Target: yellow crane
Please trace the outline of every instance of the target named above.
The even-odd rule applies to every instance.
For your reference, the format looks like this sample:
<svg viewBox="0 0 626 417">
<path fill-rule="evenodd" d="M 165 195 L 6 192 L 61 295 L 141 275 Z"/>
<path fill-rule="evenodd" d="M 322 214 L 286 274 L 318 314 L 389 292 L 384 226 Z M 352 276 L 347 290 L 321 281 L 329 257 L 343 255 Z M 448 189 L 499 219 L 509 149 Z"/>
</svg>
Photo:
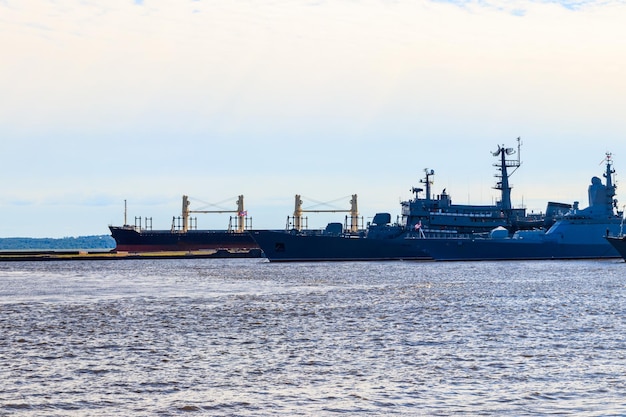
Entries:
<svg viewBox="0 0 626 417">
<path fill-rule="evenodd" d="M 295 207 L 293 216 L 294 224 L 294 229 L 301 231 L 303 226 L 303 213 L 307 212 L 316 213 L 332 213 L 345 212 L 350 213 L 350 231 L 354 233 L 358 233 L 358 219 L 357 194 L 353 194 L 350 201 L 351 208 L 347 210 L 330 209 L 326 210 L 306 209 L 301 208 L 303 203 L 300 195 L 295 195 Z"/>
<path fill-rule="evenodd" d="M 245 219 L 247 216 L 247 212 L 244 207 L 244 196 L 239 194 L 237 201 L 237 210 L 189 210 L 190 203 L 187 195 L 183 195 L 182 200 L 182 232 L 185 233 L 189 230 L 189 218 L 191 213 L 235 213 L 235 218 L 236 222 L 235 227 L 235 231 L 240 233 L 245 231 Z"/>
</svg>

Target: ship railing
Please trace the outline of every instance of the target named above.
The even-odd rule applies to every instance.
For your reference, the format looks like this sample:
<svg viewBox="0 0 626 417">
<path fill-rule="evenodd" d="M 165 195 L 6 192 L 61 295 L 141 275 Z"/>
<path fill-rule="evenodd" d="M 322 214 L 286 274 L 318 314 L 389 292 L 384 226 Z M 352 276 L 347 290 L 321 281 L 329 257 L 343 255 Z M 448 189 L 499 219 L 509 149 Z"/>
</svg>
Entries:
<svg viewBox="0 0 626 417">
<path fill-rule="evenodd" d="M 519 161 L 515 160 L 504 160 L 505 164 L 503 164 L 507 167 L 519 167 L 520 164 Z M 496 166 L 498 166 L 497 164 Z"/>
<path fill-rule="evenodd" d="M 240 233 L 246 231 L 252 230 L 252 217 L 244 216 L 230 216 L 229 221 L 228 228 L 228 232 L 235 233 Z"/>
<path fill-rule="evenodd" d="M 122 229 L 127 230 L 132 230 L 137 232 L 141 232 L 142 230 L 143 229 L 139 226 L 135 225 L 130 225 L 126 224 L 122 226 Z"/>
<path fill-rule="evenodd" d="M 145 228 L 143 225 L 141 216 L 136 216 L 135 218 L 135 222 L 134 226 L 135 230 L 139 231 L 144 230 L 152 230 L 152 217 L 144 217 L 143 220 L 145 223 Z"/>
<path fill-rule="evenodd" d="M 443 216 L 466 217 L 492 218 L 498 219 L 503 217 L 503 214 L 499 212 L 495 213 L 496 212 L 488 213 L 478 213 L 474 212 L 470 213 L 464 213 L 446 212 L 439 211 L 435 212 L 430 212 L 431 215 Z"/>
<path fill-rule="evenodd" d="M 455 230 L 432 230 L 424 229 L 422 232 L 418 231 L 411 231 L 407 233 L 406 237 L 412 239 L 440 239 L 444 240 L 451 239 L 461 239 L 479 236 L 481 234 L 464 233 L 460 233 Z"/>
</svg>

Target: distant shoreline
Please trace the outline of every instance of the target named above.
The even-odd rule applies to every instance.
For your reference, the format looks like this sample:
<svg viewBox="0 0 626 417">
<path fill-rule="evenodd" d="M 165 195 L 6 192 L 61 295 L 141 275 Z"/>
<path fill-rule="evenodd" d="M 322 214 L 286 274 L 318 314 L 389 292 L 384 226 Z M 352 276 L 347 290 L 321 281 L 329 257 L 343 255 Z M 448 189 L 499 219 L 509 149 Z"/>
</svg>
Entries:
<svg viewBox="0 0 626 417">
<path fill-rule="evenodd" d="M 258 258 L 262 256 L 260 249 L 242 250 L 225 250 L 227 249 L 194 251 L 124 252 L 115 252 L 116 242 L 110 235 L 96 235 L 89 236 L 58 238 L 0 238 L 0 262 L 10 261 L 48 261 L 71 260 L 119 260 L 142 259 L 183 259 L 206 258 Z"/>
<path fill-rule="evenodd" d="M 109 235 L 93 235 L 89 236 L 54 238 L 42 238 L 14 237 L 0 238 L 0 253 L 4 251 L 42 250 L 113 250 L 116 246 L 115 240 Z"/>
</svg>

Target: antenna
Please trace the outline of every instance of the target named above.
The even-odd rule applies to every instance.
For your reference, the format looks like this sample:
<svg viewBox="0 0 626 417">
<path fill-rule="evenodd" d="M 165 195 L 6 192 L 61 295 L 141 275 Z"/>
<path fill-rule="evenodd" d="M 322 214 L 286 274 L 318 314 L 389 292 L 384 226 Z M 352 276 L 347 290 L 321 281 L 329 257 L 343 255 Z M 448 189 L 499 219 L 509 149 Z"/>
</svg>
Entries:
<svg viewBox="0 0 626 417">
<path fill-rule="evenodd" d="M 612 153 L 607 151 L 606 153 L 605 151 L 605 156 L 601 162 L 598 164 L 601 165 L 606 161 L 610 162 L 610 161 L 612 157 Z"/>
</svg>

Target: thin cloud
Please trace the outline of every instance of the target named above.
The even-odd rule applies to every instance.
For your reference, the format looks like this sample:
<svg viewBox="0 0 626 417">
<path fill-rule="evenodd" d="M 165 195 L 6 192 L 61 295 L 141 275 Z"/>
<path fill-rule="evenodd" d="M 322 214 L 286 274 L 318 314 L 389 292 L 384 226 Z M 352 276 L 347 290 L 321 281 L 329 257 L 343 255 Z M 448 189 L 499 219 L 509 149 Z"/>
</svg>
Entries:
<svg viewBox="0 0 626 417">
<path fill-rule="evenodd" d="M 271 206 L 263 216 L 256 214 L 256 226 L 280 227 L 296 193 L 324 199 L 358 192 L 361 212 L 396 211 L 398 198 L 406 198 L 424 166 L 437 170 L 436 189 L 447 188 L 457 202 L 490 203 L 493 172 L 488 151 L 521 135 L 526 142 L 524 176 L 516 177 L 515 196 L 525 195 L 525 202 L 550 194 L 533 188 L 558 168 L 558 183 L 549 186 L 567 191 L 575 174 L 602 157 L 605 147 L 620 155 L 626 123 L 620 112 L 626 106 L 624 4 L 608 1 L 553 2 L 547 1 L 306 1 L 192 1 L 60 2 L 33 1 L 1 3 L 0 29 L 3 63 L 0 67 L 0 150 L 5 157 L 0 169 L 3 185 L 3 216 L 10 201 L 34 202 L 30 214 L 62 209 L 69 198 L 77 217 L 111 212 L 102 219 L 88 219 L 96 227 L 118 217 L 125 198 L 163 220 L 178 212 L 182 193 L 213 201 L 240 192 L 254 207 Z M 585 194 L 588 173 L 570 187 Z M 39 228 L 58 228 L 63 236 L 69 226 L 49 221 Z"/>
<path fill-rule="evenodd" d="M 579 1 L 557 0 L 530 0 L 526 1 L 522 0 L 506 1 L 470 0 L 430 0 L 434 3 L 447 4 L 454 5 L 463 9 L 475 11 L 480 8 L 494 10 L 521 17 L 525 16 L 529 10 L 538 5 L 555 5 L 570 11 L 578 11 L 582 12 L 594 8 L 599 8 L 623 5 L 618 1 L 603 1 L 591 0 L 587 1 L 583 0 Z"/>
</svg>

